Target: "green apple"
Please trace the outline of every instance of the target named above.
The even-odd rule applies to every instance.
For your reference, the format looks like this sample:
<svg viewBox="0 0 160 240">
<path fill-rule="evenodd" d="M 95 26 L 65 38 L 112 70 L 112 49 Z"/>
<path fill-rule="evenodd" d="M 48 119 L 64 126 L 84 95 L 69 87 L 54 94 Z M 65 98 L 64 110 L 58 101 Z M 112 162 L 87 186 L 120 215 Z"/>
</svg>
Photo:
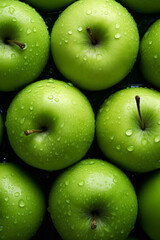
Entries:
<svg viewBox="0 0 160 240">
<path fill-rule="evenodd" d="M 82 0 L 75 2 L 65 9 L 54 24 L 51 35 L 51 48 L 54 61 L 60 72 L 70 81 L 81 88 L 89 90 L 102 90 L 110 87 L 122 80 L 130 71 L 136 59 L 139 47 L 139 36 L 136 23 L 128 11 L 118 3 L 112 0 L 87 0 L 89 1 Z"/>
<path fill-rule="evenodd" d="M 158 0 L 153 0 L 155 1 L 151 0 L 118 0 L 119 2 L 123 4 L 127 7 L 137 12 L 142 13 L 151 14 L 156 13 L 160 13 L 160 1 Z"/>
<path fill-rule="evenodd" d="M 19 89 L 29 83 L 37 79 L 40 74 L 44 68 L 47 62 L 49 53 L 49 35 L 46 24 L 40 15 L 32 8 L 28 5 L 19 1 L 7 0 L 1 0 L 0 3 L 0 63 L 0 91 L 13 91 Z"/>
<path fill-rule="evenodd" d="M 22 169 L 15 165 L 10 163 L 0 163 L 0 239 L 7 240 L 29 240 L 33 236 L 34 236 L 39 228 L 43 218 L 45 210 L 45 200 L 42 192 L 40 188 L 34 180 L 26 173 Z"/>
<path fill-rule="evenodd" d="M 103 104 L 100 108 L 96 120 L 96 129 L 97 141 L 100 148 L 106 157 L 116 164 L 127 170 L 137 172 L 144 172 L 151 171 L 155 169 L 160 168 L 160 93 L 152 89 L 143 88 L 139 87 L 135 87 L 131 88 L 128 88 L 118 91 L 110 96 Z"/>
<path fill-rule="evenodd" d="M 65 171 L 58 177 L 51 188 L 49 199 L 49 210 L 53 223 L 61 236 L 63 240 L 68 240 L 72 239 L 81 240 L 112 240 L 110 239 L 119 240 L 125 240 L 134 226 L 137 215 L 137 198 L 133 187 L 128 177 L 119 169 L 113 165 L 104 161 L 96 159 L 87 159 L 81 161 Z"/>
<path fill-rule="evenodd" d="M 143 183 L 138 192 L 139 214 L 139 221 L 143 229 L 148 236 L 153 240 L 159 240 L 160 238 L 160 189 L 160 172 L 159 170 L 155 172 L 154 172 L 148 176 L 146 178 Z"/>
<path fill-rule="evenodd" d="M 74 2 L 76 0 L 44 0 L 46 1 L 42 0 L 23 0 L 27 3 L 34 6 L 35 7 L 41 9 L 45 11 L 53 11 L 61 9 L 68 6 L 70 4 Z"/>
<path fill-rule="evenodd" d="M 159 88 L 160 88 L 160 82 L 159 78 L 160 72 L 160 45 L 159 41 L 160 35 L 160 19 L 156 21 L 149 27 L 149 28 L 142 39 L 140 46 L 140 68 L 143 75 L 145 79 L 155 86 Z"/>
<path fill-rule="evenodd" d="M 94 112 L 86 96 L 71 84 L 56 80 L 50 79 L 48 80 L 42 80 L 31 84 L 21 91 L 19 93 L 13 100 L 8 109 L 6 120 L 7 133 L 12 147 L 18 156 L 27 163 L 38 168 L 50 171 L 64 168 L 80 160 L 87 152 L 94 138 L 95 124 Z"/>
<path fill-rule="evenodd" d="M 0 114 L 0 145 L 2 141 L 3 131 L 3 121 L 1 113 Z"/>
</svg>

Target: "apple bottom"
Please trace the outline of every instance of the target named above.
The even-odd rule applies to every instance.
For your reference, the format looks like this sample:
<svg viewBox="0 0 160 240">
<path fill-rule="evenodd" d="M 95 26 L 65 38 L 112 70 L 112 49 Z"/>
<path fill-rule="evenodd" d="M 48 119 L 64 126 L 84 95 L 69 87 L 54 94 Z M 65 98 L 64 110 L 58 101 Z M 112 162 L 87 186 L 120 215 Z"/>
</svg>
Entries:
<svg viewBox="0 0 160 240">
<path fill-rule="evenodd" d="M 61 236 L 63 240 L 78 239 L 89 240 L 93 239 L 100 240 L 112 239 L 117 240 L 125 240 L 132 229 L 133 229 L 137 214 L 137 198 L 131 183 L 124 173 L 114 166 L 101 160 L 92 160 L 84 160 L 78 163 L 68 170 L 65 171 L 56 181 L 52 187 L 49 199 L 49 211 L 52 217 L 53 223 Z"/>
</svg>

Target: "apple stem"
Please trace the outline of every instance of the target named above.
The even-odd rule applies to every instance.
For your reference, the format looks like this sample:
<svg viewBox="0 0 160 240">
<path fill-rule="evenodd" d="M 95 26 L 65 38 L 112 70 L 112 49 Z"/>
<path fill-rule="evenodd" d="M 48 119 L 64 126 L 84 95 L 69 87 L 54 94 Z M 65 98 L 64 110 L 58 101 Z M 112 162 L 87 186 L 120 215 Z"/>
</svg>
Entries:
<svg viewBox="0 0 160 240">
<path fill-rule="evenodd" d="M 96 214 L 94 214 L 91 226 L 91 229 L 94 230 L 97 226 L 96 218 Z"/>
<path fill-rule="evenodd" d="M 137 105 L 138 113 L 140 118 L 141 128 L 143 130 L 145 130 L 145 126 L 142 118 L 140 107 L 140 97 L 139 96 L 135 96 L 136 103 Z"/>
<path fill-rule="evenodd" d="M 93 45 L 96 45 L 97 43 L 96 39 L 95 39 L 91 30 L 90 27 L 86 27 L 86 29 L 90 37 L 91 41 Z"/>
<path fill-rule="evenodd" d="M 26 48 L 25 47 L 25 44 L 23 43 L 18 42 L 13 40 L 6 40 L 7 43 L 12 43 L 17 45 L 22 49 Z"/>
<path fill-rule="evenodd" d="M 34 133 L 40 133 L 44 131 L 43 129 L 38 129 L 40 130 L 28 130 L 24 131 L 24 132 L 26 136 L 30 135 Z"/>
</svg>

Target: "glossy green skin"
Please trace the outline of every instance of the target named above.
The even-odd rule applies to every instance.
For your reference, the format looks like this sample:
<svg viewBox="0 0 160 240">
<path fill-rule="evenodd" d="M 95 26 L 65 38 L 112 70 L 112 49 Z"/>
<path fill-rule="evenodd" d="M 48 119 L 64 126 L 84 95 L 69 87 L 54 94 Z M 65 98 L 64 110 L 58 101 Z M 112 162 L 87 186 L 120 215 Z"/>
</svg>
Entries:
<svg viewBox="0 0 160 240">
<path fill-rule="evenodd" d="M 97 140 L 100 147 L 102 151 L 105 155 L 108 158 L 114 163 L 121 167 L 130 171 L 141 172 L 148 172 L 160 167 L 160 98 L 160 93 L 150 89 L 144 88 L 128 88 L 123 90 L 122 90 L 115 93 L 108 98 L 101 107 L 98 113 L 96 121 L 96 130 Z M 141 97 L 140 104 L 142 117 L 145 125 L 145 130 L 142 130 L 139 117 L 135 99 L 136 94 Z"/>
<path fill-rule="evenodd" d="M 138 194 L 139 210 L 139 220 L 142 227 L 146 234 L 153 240 L 159 240 L 160 238 L 160 229 L 159 225 L 160 221 L 160 203 L 159 205 L 160 199 L 160 192 L 159 188 L 160 184 L 160 172 L 158 171 L 157 171 L 147 178 L 141 187 Z"/>
<path fill-rule="evenodd" d="M 160 20 L 157 20 L 157 21 L 153 23 L 147 31 L 142 39 L 140 47 L 140 68 L 145 79 L 155 86 L 159 88 L 160 88 L 160 81 L 159 77 L 160 73 L 160 57 L 159 59 L 160 53 L 160 45 L 159 41 L 160 35 Z"/>
<path fill-rule="evenodd" d="M 0 239 L 7 240 L 28 240 L 32 238 L 35 234 L 38 229 L 39 228 L 43 218 L 45 210 L 45 202 L 44 197 L 38 185 L 33 181 L 31 177 L 27 175 L 24 171 L 17 166 L 13 164 L 9 163 L 0 163 Z"/>
<path fill-rule="evenodd" d="M 49 211 L 54 224 L 63 240 L 77 239 L 78 240 L 112 240 L 110 239 L 119 240 L 125 240 L 134 226 L 137 214 L 137 198 L 133 187 L 130 181 L 122 171 L 109 163 L 101 160 L 93 159 L 88 159 L 80 162 L 75 165 L 61 174 L 59 178 L 54 183 L 51 189 L 49 200 Z M 97 219 L 97 225 L 96 229 L 92 230 L 91 225 L 93 218 L 93 212 L 96 211 Z"/>
<path fill-rule="evenodd" d="M 12 102 L 8 110 L 6 124 L 8 136 L 12 147 L 19 157 L 27 163 L 35 167 L 51 171 L 64 168 L 80 160 L 87 152 L 94 138 L 95 122 L 94 114 L 91 106 L 87 98 L 76 88 L 72 85 L 58 80 L 49 79 L 36 82 L 22 90 L 15 98 Z M 29 130 L 42 129 L 44 126 L 47 130 L 41 133 L 35 133 L 28 136 L 24 134 L 24 130 Z"/>
<path fill-rule="evenodd" d="M 0 91 L 11 91 L 16 90 L 37 79 L 47 63 L 49 51 L 49 34 L 46 26 L 44 21 L 40 15 L 32 8 L 26 4 L 19 1 L 7 0 L 1 0 L 0 3 L 1 14 L 0 15 L 0 71 Z M 4 39 L 6 38 L 13 40 L 26 44 L 26 46 L 24 49 L 20 49 L 20 47 L 14 44 L 4 44 Z"/>
<path fill-rule="evenodd" d="M 0 115 L 0 145 L 2 141 L 3 131 L 3 122 L 1 114 Z"/>
<path fill-rule="evenodd" d="M 132 17 L 127 10 L 115 1 L 109 0 L 110 1 L 102 0 L 99 1 L 95 0 L 82 0 L 74 3 L 64 10 L 55 23 L 52 30 L 51 37 L 51 47 L 53 58 L 60 72 L 68 79 L 81 88 L 89 90 L 102 90 L 110 87 L 122 80 L 129 72 L 133 66 L 137 56 L 139 45 L 139 36 L 136 24 Z M 90 27 L 93 33 L 93 36 L 97 39 L 98 43 L 97 45 L 92 45 L 89 35 L 85 27 Z"/>
<path fill-rule="evenodd" d="M 27 3 L 34 6 L 35 7 L 41 9 L 45 11 L 53 11 L 61 9 L 68 6 L 70 4 L 74 2 L 76 0 L 44 0 L 46 1 L 42 0 L 23 0 Z"/>
<path fill-rule="evenodd" d="M 160 11 L 160 1 L 158 0 L 153 0 L 155 1 L 151 0 L 118 0 L 120 3 L 133 10 L 140 13 L 148 13 L 146 14 L 159 13 Z"/>
</svg>

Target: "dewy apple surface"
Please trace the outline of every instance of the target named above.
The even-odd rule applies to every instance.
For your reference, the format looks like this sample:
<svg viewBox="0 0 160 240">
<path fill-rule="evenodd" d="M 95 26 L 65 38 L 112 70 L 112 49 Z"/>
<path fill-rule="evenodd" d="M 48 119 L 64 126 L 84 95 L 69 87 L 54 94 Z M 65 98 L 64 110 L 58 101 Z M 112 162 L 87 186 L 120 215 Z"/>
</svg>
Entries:
<svg viewBox="0 0 160 240">
<path fill-rule="evenodd" d="M 39 76 L 43 70 L 48 60 L 49 52 L 49 36 L 48 32 L 47 27 L 43 19 L 37 11 L 30 6 L 26 4 L 19 1 L 0 0 L 0 5 L 0 68 L 0 91 L 15 91 L 36 80 Z"/>
<path fill-rule="evenodd" d="M 51 187 L 52 182 L 56 179 L 60 172 L 55 171 L 51 173 L 46 172 L 35 169 L 24 163 L 18 157 L 12 150 L 7 137 L 5 127 L 1 146 L 0 150 L 1 161 L 14 162 L 24 167 L 33 174 L 40 184 L 47 198 Z M 140 73 L 137 61 L 130 73 L 126 77 L 122 82 L 105 91 L 95 92 L 82 91 L 87 96 L 93 107 L 96 114 L 100 106 L 107 97 L 118 90 L 125 88 L 129 86 L 145 86 L 152 87 L 152 85 L 146 82 L 142 77 Z M 52 240 L 53 238 L 57 240 L 62 240 L 62 239 L 57 232 L 52 223 L 48 212 L 47 211 L 44 220 L 40 228 L 35 237 L 32 238 L 32 240 Z M 153 21 L 154 22 L 160 15 L 144 15 L 133 12 L 130 10 L 138 26 L 140 37 L 141 38 Z M 65 80 L 54 64 L 52 59 L 50 55 L 48 63 L 45 69 L 38 80 L 53 77 L 57 79 Z M 17 94 L 17 91 L 8 93 L 0 92 L 0 109 L 2 110 L 2 114 L 4 122 L 6 118 L 6 113 L 10 103 L 15 95 Z M 58 17 L 60 13 L 44 13 L 39 11 L 40 14 L 44 19 L 49 28 L 50 33 L 55 21 Z M 96 141 L 94 141 L 89 151 L 85 157 L 88 158 L 98 158 L 105 159 L 98 146 L 97 145 Z M 132 232 L 132 235 L 136 237 L 133 239 L 143 240 L 141 239 L 149 240 L 137 222 L 135 227 Z M 130 178 L 136 188 L 137 189 L 141 180 L 143 179 L 145 175 L 138 174 L 134 174 L 126 171 L 126 173 Z M 113 69 L 116 71 L 118 69 Z"/>
</svg>

